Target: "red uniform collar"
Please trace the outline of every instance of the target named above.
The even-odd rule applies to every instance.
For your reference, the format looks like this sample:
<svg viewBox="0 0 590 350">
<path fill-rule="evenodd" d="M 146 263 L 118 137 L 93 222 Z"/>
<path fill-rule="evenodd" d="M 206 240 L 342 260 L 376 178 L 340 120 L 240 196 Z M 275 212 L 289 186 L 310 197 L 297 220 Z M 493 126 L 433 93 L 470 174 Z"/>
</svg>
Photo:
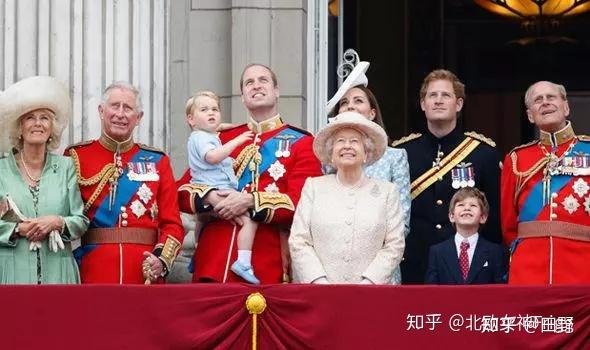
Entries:
<svg viewBox="0 0 590 350">
<path fill-rule="evenodd" d="M 269 119 L 260 122 L 256 122 L 255 120 L 250 117 L 247 125 L 249 129 L 255 133 L 261 134 L 262 133 L 274 130 L 280 128 L 284 124 L 278 113 L 277 115 Z"/>
<path fill-rule="evenodd" d="M 128 139 L 122 142 L 118 142 L 103 132 L 98 140 L 101 145 L 108 150 L 114 153 L 124 153 L 132 149 L 135 143 L 132 136 Z"/>
<path fill-rule="evenodd" d="M 571 122 L 567 121 L 566 126 L 557 132 L 551 133 L 540 130 L 540 144 L 547 146 L 556 147 L 568 142 L 572 140 L 576 136 L 574 131 L 571 125 Z"/>
</svg>

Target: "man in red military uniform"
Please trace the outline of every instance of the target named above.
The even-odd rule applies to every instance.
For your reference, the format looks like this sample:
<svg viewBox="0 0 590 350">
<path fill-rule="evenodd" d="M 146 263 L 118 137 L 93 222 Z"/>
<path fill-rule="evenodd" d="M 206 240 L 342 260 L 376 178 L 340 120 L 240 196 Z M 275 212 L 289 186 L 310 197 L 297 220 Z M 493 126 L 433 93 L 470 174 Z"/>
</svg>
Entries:
<svg viewBox="0 0 590 350">
<path fill-rule="evenodd" d="M 508 154 L 504 162 L 501 183 L 501 219 L 505 243 L 511 245 L 511 260 L 509 274 L 509 284 L 569 284 L 590 282 L 590 233 L 590 140 L 587 136 L 575 135 L 570 122 L 566 119 L 570 112 L 564 86 L 541 80 L 527 89 L 525 97 L 528 119 L 540 129 L 540 140 L 517 147 Z"/>
<path fill-rule="evenodd" d="M 321 175 L 320 163 L 313 153 L 312 147 L 313 137 L 307 132 L 283 123 L 277 109 L 279 93 L 276 77 L 270 68 L 259 64 L 251 64 L 245 68 L 240 81 L 242 100 L 250 115 L 249 122 L 220 133 L 221 142 L 225 143 L 249 129 L 256 133 L 255 139 L 236 148 L 230 156 L 235 159 L 234 166 L 240 192 L 221 191 L 201 184 L 188 184 L 191 175 L 187 172 L 179 182 L 178 193 L 181 210 L 192 213 L 201 212 L 212 206 L 220 218 L 205 225 L 200 234 L 195 254 L 193 281 L 239 282 L 244 281 L 230 270 L 231 264 L 237 257 L 236 239 L 238 230 L 231 219 L 249 211 L 251 218 L 259 223 L 252 249 L 252 265 L 261 283 L 279 283 L 288 280 L 288 254 L 287 238 L 294 211 L 306 178 Z"/>
<path fill-rule="evenodd" d="M 91 221 L 89 230 L 83 237 L 81 247 L 74 252 L 80 263 L 81 283 L 148 283 L 164 277 L 171 268 L 184 236 L 177 201 L 176 187 L 169 159 L 162 151 L 134 142 L 131 134 L 143 116 L 139 91 L 129 83 L 117 82 L 106 88 L 101 103 L 98 108 L 101 120 L 102 133 L 99 139 L 70 146 L 64 153 L 72 157 L 77 168 L 78 181 L 85 206 L 85 212 Z"/>
</svg>

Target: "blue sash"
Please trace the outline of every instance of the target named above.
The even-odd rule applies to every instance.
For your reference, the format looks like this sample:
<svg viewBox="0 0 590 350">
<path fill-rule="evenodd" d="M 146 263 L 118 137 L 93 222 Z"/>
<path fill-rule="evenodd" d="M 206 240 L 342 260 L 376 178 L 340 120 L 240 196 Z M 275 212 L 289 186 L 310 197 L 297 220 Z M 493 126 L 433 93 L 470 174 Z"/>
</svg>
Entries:
<svg viewBox="0 0 590 350">
<path fill-rule="evenodd" d="M 295 137 L 290 140 L 291 149 L 294 144 L 302 138 L 305 134 L 294 129 L 286 128 L 262 144 L 259 151 L 262 157 L 262 161 L 259 167 L 259 174 L 262 175 L 277 159 L 275 153 L 278 149 L 281 138 L 277 136 L 283 136 L 290 135 Z M 240 191 L 248 184 L 252 183 L 252 173 L 247 167 L 238 181 L 238 191 Z"/>
<path fill-rule="evenodd" d="M 120 207 L 127 204 L 136 192 L 143 182 L 139 181 L 130 181 L 127 175 L 129 169 L 125 167 L 119 179 L 116 196 L 111 210 L 109 211 L 108 206 L 110 194 L 105 197 L 97 209 L 94 217 L 90 223 L 90 228 L 105 227 L 113 227 L 116 225 L 120 211 Z M 160 153 L 140 149 L 132 158 L 129 162 L 137 162 L 142 158 L 146 158 L 155 163 L 159 162 L 162 156 Z M 79 266 L 84 256 L 98 247 L 98 244 L 88 244 L 90 245 L 81 246 L 73 251 L 73 254 Z"/>
<path fill-rule="evenodd" d="M 543 181 L 541 180 L 535 185 L 524 202 L 520 212 L 518 222 L 524 222 L 536 220 L 538 216 L 544 207 L 543 202 Z M 570 175 L 556 175 L 551 177 L 550 188 L 550 193 L 559 193 L 569 182 L 573 177 Z M 573 148 L 571 152 L 579 152 L 590 153 L 590 144 L 583 142 L 578 142 Z"/>
<path fill-rule="evenodd" d="M 117 223 L 120 212 L 120 207 L 127 205 L 132 197 L 143 183 L 142 181 L 132 181 L 127 177 L 128 168 L 124 167 L 123 172 L 119 178 L 117 192 L 114 199 L 112 209 L 108 208 L 110 198 L 110 194 L 105 197 L 98 207 L 89 227 L 95 228 L 100 227 L 114 227 Z M 162 157 L 162 154 L 141 149 L 129 161 L 134 163 L 139 162 L 143 158 L 149 158 L 151 162 L 158 163 Z"/>
</svg>

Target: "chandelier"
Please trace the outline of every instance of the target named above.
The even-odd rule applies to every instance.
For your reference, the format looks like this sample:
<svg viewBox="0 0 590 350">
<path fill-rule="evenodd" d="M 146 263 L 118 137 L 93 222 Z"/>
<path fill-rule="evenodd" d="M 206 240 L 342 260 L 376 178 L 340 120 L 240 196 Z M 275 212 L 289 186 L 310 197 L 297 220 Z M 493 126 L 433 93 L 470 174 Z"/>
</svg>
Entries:
<svg viewBox="0 0 590 350">
<path fill-rule="evenodd" d="M 473 0 L 479 6 L 491 12 L 516 20 L 522 21 L 522 27 L 527 33 L 525 37 L 509 42 L 523 45 L 546 42 L 551 44 L 560 42 L 565 43 L 577 43 L 577 41 L 566 36 L 560 35 L 560 21 L 566 17 L 577 15 L 590 10 L 590 0 Z"/>
<path fill-rule="evenodd" d="M 565 17 L 577 15 L 590 10 L 590 0 L 474 0 L 475 3 L 487 10 L 500 15 L 524 21 L 524 25 L 532 25 L 542 23 L 556 23 L 561 19 Z"/>
</svg>

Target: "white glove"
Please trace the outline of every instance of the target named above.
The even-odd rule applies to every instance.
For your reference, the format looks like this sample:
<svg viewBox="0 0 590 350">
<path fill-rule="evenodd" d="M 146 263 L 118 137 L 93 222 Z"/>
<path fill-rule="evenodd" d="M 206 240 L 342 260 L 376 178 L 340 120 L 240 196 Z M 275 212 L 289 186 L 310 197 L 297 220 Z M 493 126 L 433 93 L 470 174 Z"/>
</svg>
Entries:
<svg viewBox="0 0 590 350">
<path fill-rule="evenodd" d="M 41 248 L 42 244 L 40 241 L 31 241 L 29 246 L 29 250 L 32 251 L 36 251 Z"/>
<path fill-rule="evenodd" d="M 57 252 L 59 248 L 63 250 L 65 247 L 58 230 L 52 230 L 49 235 L 49 239 L 48 243 L 50 251 Z"/>
</svg>

